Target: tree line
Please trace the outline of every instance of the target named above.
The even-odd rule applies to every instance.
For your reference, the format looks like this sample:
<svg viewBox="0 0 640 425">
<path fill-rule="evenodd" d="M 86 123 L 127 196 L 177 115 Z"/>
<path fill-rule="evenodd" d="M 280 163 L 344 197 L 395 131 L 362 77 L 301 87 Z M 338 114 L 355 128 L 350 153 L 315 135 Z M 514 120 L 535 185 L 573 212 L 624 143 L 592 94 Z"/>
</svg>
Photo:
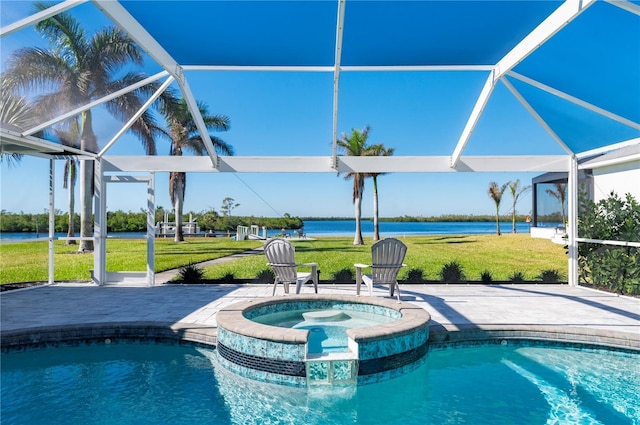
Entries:
<svg viewBox="0 0 640 425">
<path fill-rule="evenodd" d="M 247 226 L 254 225 L 263 226 L 269 229 L 301 229 L 304 221 L 298 217 L 293 217 L 286 213 L 283 217 L 228 216 L 220 215 L 214 210 L 209 210 L 198 213 L 190 212 L 183 216 L 183 221 L 187 221 L 190 215 L 194 218 L 202 231 L 235 231 L 239 225 Z M 48 233 L 48 223 L 49 217 L 48 212 L 37 214 L 23 213 L 14 213 L 3 210 L 0 213 L 0 232 L 7 233 L 40 233 L 44 235 Z M 121 210 L 107 212 L 107 232 L 146 232 L 147 226 L 147 212 L 141 209 L 137 212 L 125 212 Z M 57 209 L 54 214 L 54 226 L 55 232 L 67 232 L 69 224 L 69 214 Z M 165 215 L 165 209 L 159 206 L 155 212 L 155 223 L 163 222 Z M 79 214 L 75 214 L 73 233 L 78 233 L 80 229 Z M 175 215 L 172 213 L 167 215 L 170 222 L 175 222 Z"/>
</svg>

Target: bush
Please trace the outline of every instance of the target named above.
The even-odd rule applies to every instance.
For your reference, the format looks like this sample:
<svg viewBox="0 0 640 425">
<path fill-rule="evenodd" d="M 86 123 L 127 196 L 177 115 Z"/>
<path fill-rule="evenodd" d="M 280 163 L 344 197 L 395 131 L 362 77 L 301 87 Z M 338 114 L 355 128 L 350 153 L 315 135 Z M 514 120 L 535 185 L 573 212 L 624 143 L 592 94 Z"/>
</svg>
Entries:
<svg viewBox="0 0 640 425">
<path fill-rule="evenodd" d="M 636 247 L 624 246 L 603 245 L 594 243 L 579 243 L 578 248 L 579 278 L 582 283 L 590 284 L 597 288 L 628 295 L 640 295 L 640 249 Z M 623 200 L 613 192 L 607 198 L 595 203 L 581 193 L 578 227 L 580 237 L 589 239 L 640 242 L 640 204 L 628 193 Z"/>
<path fill-rule="evenodd" d="M 425 281 L 423 270 L 414 268 L 408 270 L 406 279 L 405 280 L 406 282 L 415 283 L 424 283 Z"/>
<path fill-rule="evenodd" d="M 228 272 L 221 277 L 221 282 L 225 284 L 230 284 L 235 283 L 235 277 L 233 273 L 232 272 Z"/>
<path fill-rule="evenodd" d="M 509 281 L 512 283 L 521 283 L 525 282 L 525 280 L 524 273 L 523 273 L 520 271 L 516 271 L 509 277 Z"/>
<path fill-rule="evenodd" d="M 271 269 L 264 269 L 259 272 L 256 277 L 256 282 L 260 284 L 270 284 L 274 282 L 275 280 L 275 275 Z"/>
<path fill-rule="evenodd" d="M 489 284 L 493 282 L 493 277 L 492 273 L 488 270 L 483 270 L 480 275 L 480 278 L 483 284 Z"/>
<path fill-rule="evenodd" d="M 447 283 L 457 283 L 465 281 L 465 275 L 462 266 L 456 261 L 452 261 L 445 264 L 440 271 L 439 275 L 442 282 Z"/>
<path fill-rule="evenodd" d="M 404 281 L 414 283 L 421 283 L 425 282 L 424 272 L 422 269 L 412 268 L 407 271 Z"/>
<path fill-rule="evenodd" d="M 179 269 L 179 280 L 186 284 L 191 284 L 200 283 L 204 275 L 204 271 L 199 267 L 196 264 L 190 263 L 188 265 L 184 266 Z"/>
<path fill-rule="evenodd" d="M 557 270 L 543 270 L 539 276 L 538 277 L 539 280 L 543 283 L 558 283 L 561 281 L 562 277 L 559 271 Z"/>
<path fill-rule="evenodd" d="M 344 268 L 342 269 L 337 271 L 333 276 L 333 280 L 337 283 L 351 283 L 355 282 L 354 276 L 354 272 L 349 268 Z"/>
</svg>

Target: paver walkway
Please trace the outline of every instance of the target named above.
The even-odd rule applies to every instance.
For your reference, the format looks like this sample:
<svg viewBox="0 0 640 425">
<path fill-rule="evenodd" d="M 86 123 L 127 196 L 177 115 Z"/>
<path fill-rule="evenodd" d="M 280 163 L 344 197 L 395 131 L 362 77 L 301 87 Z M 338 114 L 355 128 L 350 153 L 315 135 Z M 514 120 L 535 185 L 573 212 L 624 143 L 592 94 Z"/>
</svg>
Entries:
<svg viewBox="0 0 640 425">
<path fill-rule="evenodd" d="M 592 290 L 564 285 L 424 285 L 401 285 L 402 300 L 421 306 L 431 314 L 433 325 L 442 327 L 449 331 L 476 329 L 542 329 L 546 332 L 564 332 L 568 329 L 579 329 L 581 333 L 594 336 L 612 336 L 623 341 L 622 345 L 640 349 L 640 300 Z M 162 285 L 151 287 L 106 286 L 100 287 L 86 283 L 60 283 L 54 285 L 24 290 L 3 292 L 0 296 L 0 326 L 3 336 L 20 331 L 47 328 L 62 328 L 75 325 L 92 324 L 154 323 L 202 328 L 215 332 L 217 311 L 236 302 L 271 296 L 272 287 L 267 285 Z M 325 285 L 319 286 L 319 293 L 355 295 L 355 285 Z M 374 296 L 385 296 L 389 292 L 384 288 L 374 288 Z M 301 293 L 313 293 L 312 286 L 305 286 Z"/>
</svg>

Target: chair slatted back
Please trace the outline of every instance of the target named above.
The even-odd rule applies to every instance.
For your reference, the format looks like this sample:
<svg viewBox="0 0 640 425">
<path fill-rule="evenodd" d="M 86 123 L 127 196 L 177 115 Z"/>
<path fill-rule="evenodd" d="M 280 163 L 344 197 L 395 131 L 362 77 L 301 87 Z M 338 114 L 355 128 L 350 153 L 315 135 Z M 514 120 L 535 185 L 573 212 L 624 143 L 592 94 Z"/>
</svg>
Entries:
<svg viewBox="0 0 640 425">
<path fill-rule="evenodd" d="M 277 279 L 282 282 L 291 282 L 295 283 L 297 279 L 297 272 L 295 260 L 295 248 L 287 241 L 280 239 L 272 239 L 264 246 L 264 252 L 270 265 L 272 268 Z"/>
<path fill-rule="evenodd" d="M 407 249 L 406 245 L 397 239 L 389 238 L 376 242 L 372 247 L 372 279 L 374 284 L 394 284 L 397 280 L 397 275 L 403 263 Z"/>
</svg>

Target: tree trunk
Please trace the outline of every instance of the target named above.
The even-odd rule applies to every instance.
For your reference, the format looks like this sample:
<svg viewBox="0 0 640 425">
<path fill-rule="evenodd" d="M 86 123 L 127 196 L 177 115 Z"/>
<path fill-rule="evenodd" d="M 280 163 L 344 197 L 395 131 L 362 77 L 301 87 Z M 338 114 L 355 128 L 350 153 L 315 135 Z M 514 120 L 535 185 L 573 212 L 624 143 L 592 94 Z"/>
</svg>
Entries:
<svg viewBox="0 0 640 425">
<path fill-rule="evenodd" d="M 354 202 L 355 208 L 355 214 L 356 224 L 355 235 L 353 245 L 364 245 L 361 228 L 361 209 L 362 197 L 356 197 Z"/>
<path fill-rule="evenodd" d="M 499 209 L 497 205 L 496 208 L 496 231 L 498 236 L 502 235 L 501 234 L 500 228 L 499 213 Z"/>
<path fill-rule="evenodd" d="M 374 227 L 374 231 L 373 240 L 376 241 L 380 240 L 379 227 L 378 197 L 377 182 L 377 176 L 373 175 L 373 205 Z"/>
<path fill-rule="evenodd" d="M 70 238 L 75 236 L 74 216 L 75 200 L 75 170 L 73 170 L 73 176 L 70 170 L 69 176 L 69 180 L 68 189 L 69 192 L 68 197 L 68 207 L 69 213 L 67 238 L 68 236 Z M 65 245 L 75 245 L 77 241 L 73 240 L 67 240 Z M 70 165 L 70 167 L 75 167 L 74 165 Z"/>
<path fill-rule="evenodd" d="M 512 233 L 516 234 L 517 233 L 516 224 L 516 212 L 515 207 L 516 209 L 516 202 L 514 199 L 512 214 Z"/>
<path fill-rule="evenodd" d="M 174 204 L 176 230 L 175 231 L 174 242 L 184 242 L 184 236 L 182 226 L 183 222 L 182 221 L 186 177 L 185 173 L 180 172 L 176 174 L 174 181 L 175 183 L 174 189 L 175 205 Z"/>
<path fill-rule="evenodd" d="M 81 197 L 80 208 L 81 220 L 80 237 L 93 237 L 93 216 L 92 212 L 93 202 L 93 194 L 94 162 L 90 160 L 82 160 L 80 163 L 80 187 Z M 95 136 L 92 130 L 92 120 L 91 111 L 89 110 L 82 113 L 81 149 L 86 151 L 97 152 L 97 145 Z M 81 240 L 79 245 L 78 252 L 92 252 L 94 248 L 93 240 Z"/>
</svg>

